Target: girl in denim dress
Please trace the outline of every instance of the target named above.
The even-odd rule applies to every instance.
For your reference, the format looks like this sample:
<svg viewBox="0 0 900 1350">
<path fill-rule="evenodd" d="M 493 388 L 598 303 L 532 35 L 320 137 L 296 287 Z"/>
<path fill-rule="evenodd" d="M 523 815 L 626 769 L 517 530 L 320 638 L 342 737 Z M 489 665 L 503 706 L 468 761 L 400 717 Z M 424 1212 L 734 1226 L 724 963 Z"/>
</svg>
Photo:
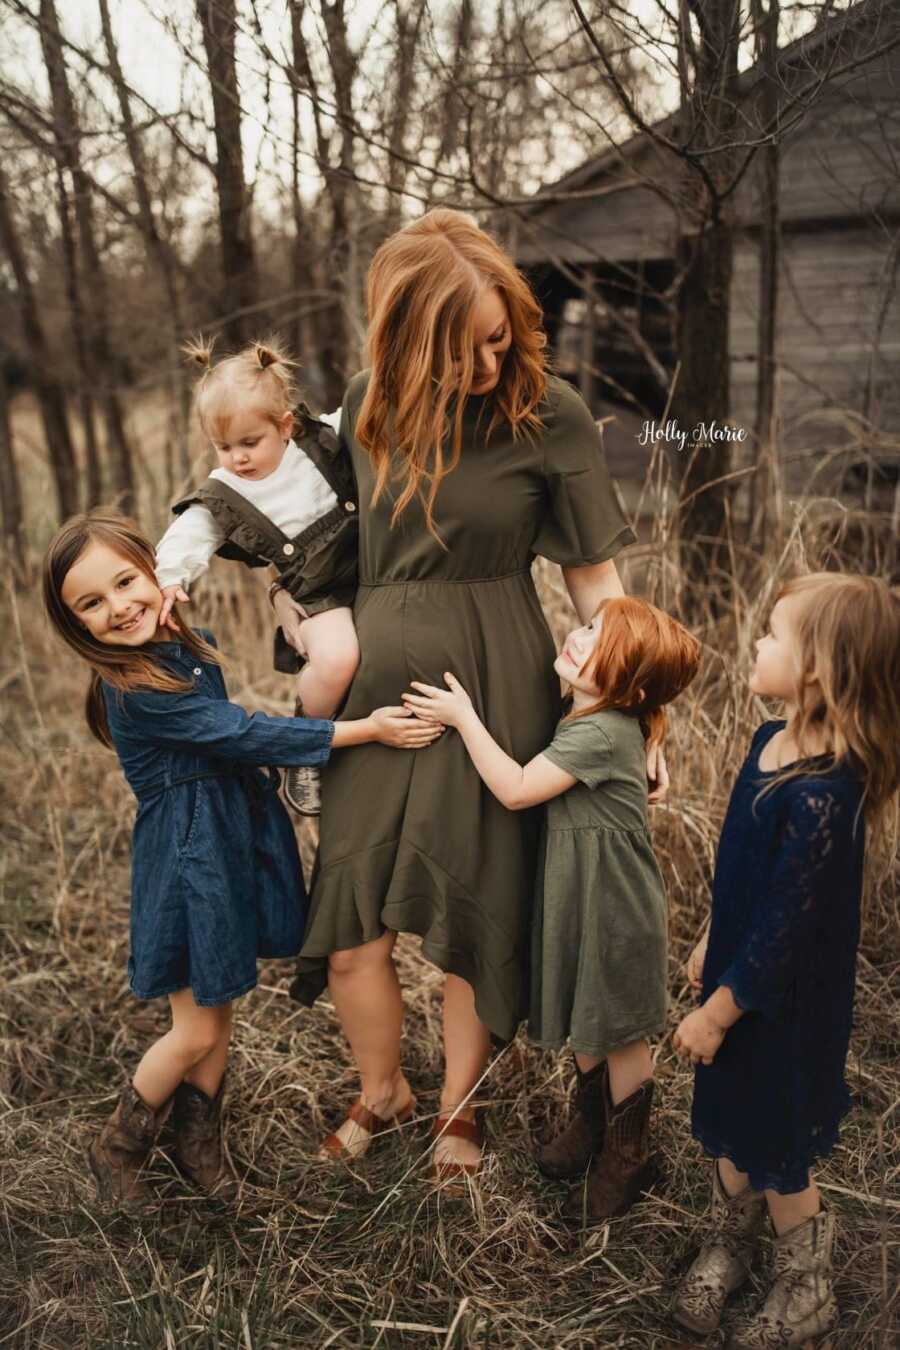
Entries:
<svg viewBox="0 0 900 1350">
<path fill-rule="evenodd" d="M 44 566 L 44 602 L 53 626 L 92 671 L 86 710 L 89 729 L 106 746 L 114 749 L 138 802 L 133 841 L 130 984 L 138 999 L 169 997 L 172 1028 L 149 1048 L 88 1153 L 101 1195 L 119 1203 L 144 1204 L 153 1198 L 140 1170 L 171 1107 L 179 1167 L 202 1189 L 225 1197 L 235 1189 L 225 1170 L 221 1136 L 222 1087 L 230 1038 L 232 1001 L 256 985 L 256 958 L 287 957 L 300 950 L 306 911 L 306 896 L 292 824 L 279 799 L 269 764 L 323 764 L 333 748 L 374 741 L 410 748 L 428 744 L 438 734 L 399 708 L 382 708 L 365 718 L 346 722 L 251 715 L 228 701 L 212 635 L 195 633 L 175 619 L 176 636 L 160 622 L 165 600 L 155 577 L 153 548 L 131 522 L 114 515 L 93 514 L 68 521 L 50 544 Z"/>
</svg>

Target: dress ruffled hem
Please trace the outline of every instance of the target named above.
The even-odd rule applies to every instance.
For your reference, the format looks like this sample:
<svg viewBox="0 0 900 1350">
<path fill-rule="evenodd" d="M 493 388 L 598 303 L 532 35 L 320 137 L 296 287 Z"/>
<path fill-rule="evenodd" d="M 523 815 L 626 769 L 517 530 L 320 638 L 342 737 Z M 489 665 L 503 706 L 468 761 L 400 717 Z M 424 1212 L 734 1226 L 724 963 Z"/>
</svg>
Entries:
<svg viewBox="0 0 900 1350">
<path fill-rule="evenodd" d="M 727 1142 L 692 1127 L 692 1134 L 712 1158 L 726 1157 L 738 1171 L 748 1174 L 750 1187 L 757 1191 L 771 1189 L 780 1194 L 793 1194 L 804 1190 L 810 1185 L 809 1172 L 814 1163 L 829 1155 L 838 1142 L 840 1121 L 850 1108 L 849 1102 L 836 1121 L 826 1129 L 819 1130 L 802 1159 L 784 1160 L 774 1167 L 771 1163 L 752 1162 L 740 1149 L 735 1149 Z"/>
<path fill-rule="evenodd" d="M 328 957 L 332 952 L 352 949 L 379 938 L 387 930 L 420 936 L 423 956 L 442 971 L 465 980 L 474 990 L 476 1012 L 497 1042 L 510 1042 L 524 1016 L 523 954 L 524 932 L 516 938 L 500 930 L 490 914 L 440 864 L 408 843 L 391 841 L 334 862 L 315 879 L 315 901 L 290 993 L 300 1003 L 310 1007 L 327 987 Z M 502 965 L 488 962 L 485 952 L 506 949 L 510 955 Z M 379 851 L 384 854 L 381 868 L 372 863 Z"/>
</svg>

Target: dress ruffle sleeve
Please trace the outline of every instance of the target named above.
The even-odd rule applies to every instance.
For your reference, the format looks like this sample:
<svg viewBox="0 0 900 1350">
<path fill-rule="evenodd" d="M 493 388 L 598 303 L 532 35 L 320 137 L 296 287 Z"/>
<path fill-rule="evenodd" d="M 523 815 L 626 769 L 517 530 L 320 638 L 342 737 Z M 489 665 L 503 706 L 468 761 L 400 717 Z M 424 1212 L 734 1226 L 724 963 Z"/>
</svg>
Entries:
<svg viewBox="0 0 900 1350">
<path fill-rule="evenodd" d="M 546 415 L 542 439 L 547 497 L 544 519 L 532 544 L 532 552 L 564 566 L 590 565 L 608 560 L 637 539 L 625 518 L 605 461 L 600 431 L 581 396 L 565 381 L 556 381 L 557 403 Z"/>
</svg>

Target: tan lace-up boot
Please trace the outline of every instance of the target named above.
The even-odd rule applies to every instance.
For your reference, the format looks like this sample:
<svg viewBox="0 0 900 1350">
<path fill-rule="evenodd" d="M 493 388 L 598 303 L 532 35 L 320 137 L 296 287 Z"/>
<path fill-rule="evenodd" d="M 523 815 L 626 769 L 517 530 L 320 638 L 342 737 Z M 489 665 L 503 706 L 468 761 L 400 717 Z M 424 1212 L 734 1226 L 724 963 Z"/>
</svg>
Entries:
<svg viewBox="0 0 900 1350">
<path fill-rule="evenodd" d="M 673 1315 L 684 1326 L 699 1333 L 711 1333 L 717 1329 L 726 1298 L 746 1281 L 754 1249 L 757 1244 L 766 1209 L 764 1194 L 747 1188 L 736 1197 L 729 1197 L 722 1186 L 717 1162 L 713 1162 L 713 1178 L 711 1212 L 711 1230 L 678 1290 L 673 1305 Z"/>
<path fill-rule="evenodd" d="M 736 1326 L 729 1344 L 730 1350 L 786 1350 L 818 1344 L 822 1350 L 831 1342 L 829 1334 L 837 1327 L 839 1315 L 832 1284 L 832 1254 L 834 1231 L 833 1214 L 821 1212 L 774 1240 L 774 1281 L 761 1308 L 755 1316 L 742 1321 Z"/>
</svg>

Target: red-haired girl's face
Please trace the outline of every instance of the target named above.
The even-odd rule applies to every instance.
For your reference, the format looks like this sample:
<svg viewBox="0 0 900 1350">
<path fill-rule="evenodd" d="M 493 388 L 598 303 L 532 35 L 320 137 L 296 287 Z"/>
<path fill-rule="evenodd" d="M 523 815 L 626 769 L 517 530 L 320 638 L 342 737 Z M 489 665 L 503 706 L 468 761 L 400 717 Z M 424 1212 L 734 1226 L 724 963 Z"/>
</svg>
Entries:
<svg viewBox="0 0 900 1350">
<path fill-rule="evenodd" d="M 474 365 L 472 383 L 469 392 L 474 395 L 483 395 L 492 391 L 498 384 L 504 359 L 512 340 L 508 309 L 500 291 L 495 288 L 483 292 L 476 305 L 474 316 Z"/>
<path fill-rule="evenodd" d="M 158 619 L 163 599 L 156 582 L 125 556 L 101 541 L 92 541 L 66 574 L 61 589 L 62 600 L 95 640 L 106 645 L 136 647 L 157 637 L 168 638 L 167 630 L 158 631 Z"/>
<path fill-rule="evenodd" d="M 581 673 L 596 645 L 602 622 L 602 615 L 595 615 L 588 623 L 572 631 L 567 635 L 562 648 L 554 664 L 554 671 L 574 689 L 595 697 L 599 691 L 596 684 Z"/>
</svg>

